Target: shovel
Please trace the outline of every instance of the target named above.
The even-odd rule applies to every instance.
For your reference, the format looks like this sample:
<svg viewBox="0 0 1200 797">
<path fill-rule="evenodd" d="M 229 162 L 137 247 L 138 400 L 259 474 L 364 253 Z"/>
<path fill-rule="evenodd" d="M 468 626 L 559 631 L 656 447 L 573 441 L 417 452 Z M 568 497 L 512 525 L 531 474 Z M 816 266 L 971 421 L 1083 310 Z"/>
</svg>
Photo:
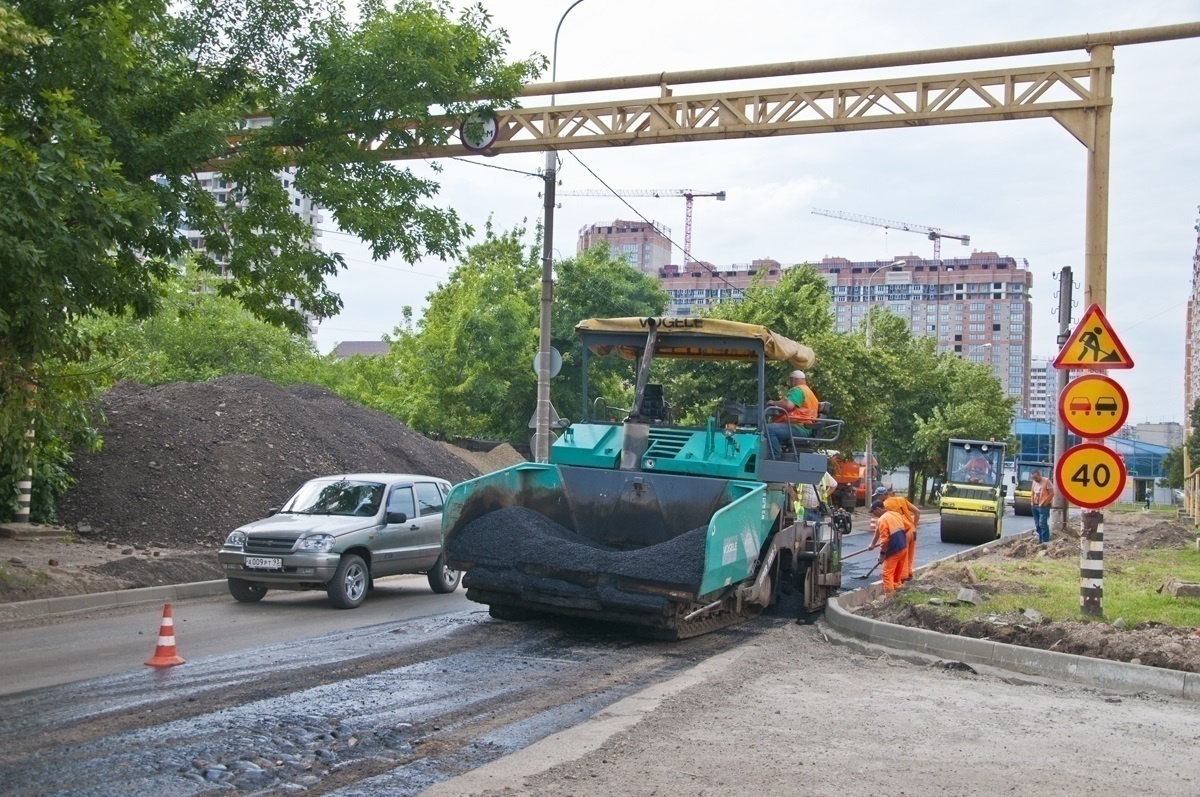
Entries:
<svg viewBox="0 0 1200 797">
<path fill-rule="evenodd" d="M 843 561 L 871 550 L 875 550 L 872 548 L 865 548 L 860 550 L 859 550 L 841 557 Z"/>
<path fill-rule="evenodd" d="M 882 563 L 882 561 L 876 563 L 866 575 L 855 576 L 856 580 L 857 579 L 865 580 L 870 578 L 875 571 Z"/>
</svg>

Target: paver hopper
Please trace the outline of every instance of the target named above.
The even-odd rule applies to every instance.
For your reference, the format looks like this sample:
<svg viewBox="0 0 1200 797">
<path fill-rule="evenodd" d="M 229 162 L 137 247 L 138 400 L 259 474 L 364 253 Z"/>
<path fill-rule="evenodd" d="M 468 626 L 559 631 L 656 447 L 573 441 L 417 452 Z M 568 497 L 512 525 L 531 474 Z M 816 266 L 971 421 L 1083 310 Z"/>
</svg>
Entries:
<svg viewBox="0 0 1200 797">
<path fill-rule="evenodd" d="M 518 620 L 536 613 L 564 614 L 648 626 L 667 639 L 693 636 L 753 615 L 776 600 L 776 590 L 803 589 L 806 607 L 819 608 L 840 583 L 840 536 L 825 523 L 797 521 L 793 485 L 817 483 L 826 471 L 827 457 L 816 449 L 837 438 L 841 421 L 819 419 L 806 438 L 797 433 L 773 456 L 765 435 L 765 387 L 768 362 L 780 373 L 813 365 L 813 351 L 762 327 L 707 319 L 631 318 L 586 320 L 575 328 L 583 343 L 583 421 L 571 424 L 551 447 L 550 462 L 522 464 L 457 485 L 448 495 L 443 517 L 444 543 L 450 566 L 463 570 L 468 598 L 488 605 L 493 617 Z M 751 396 L 721 396 L 714 412 L 697 424 L 677 424 L 661 386 L 647 382 L 652 358 L 734 361 L 756 386 Z M 587 374 L 589 357 L 617 355 L 636 365 L 632 410 L 616 410 L 603 395 L 589 405 Z"/>
</svg>

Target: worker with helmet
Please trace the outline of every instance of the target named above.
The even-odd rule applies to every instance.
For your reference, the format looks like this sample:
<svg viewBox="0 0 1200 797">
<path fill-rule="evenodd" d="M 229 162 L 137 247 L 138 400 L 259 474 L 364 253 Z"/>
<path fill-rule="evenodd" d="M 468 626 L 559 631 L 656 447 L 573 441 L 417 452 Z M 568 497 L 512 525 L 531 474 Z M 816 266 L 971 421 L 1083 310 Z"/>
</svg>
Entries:
<svg viewBox="0 0 1200 797">
<path fill-rule="evenodd" d="M 773 458 L 779 458 L 782 441 L 797 437 L 810 437 L 812 426 L 818 416 L 818 400 L 814 392 L 807 386 L 805 373 L 801 370 L 793 370 L 789 376 L 790 388 L 784 398 L 777 400 L 768 400 L 767 405 L 781 408 L 784 412 L 785 420 L 767 424 L 766 430 L 771 452 Z"/>
<path fill-rule="evenodd" d="M 876 488 L 873 499 L 883 502 L 885 509 L 895 512 L 903 518 L 907 541 L 905 564 L 901 577 L 901 581 L 906 581 L 912 578 L 914 562 L 917 532 L 920 515 L 919 509 L 905 498 L 896 495 L 893 484 L 886 484 Z"/>
<path fill-rule="evenodd" d="M 871 516 L 876 519 L 876 536 L 868 549 L 879 548 L 882 580 L 885 593 L 892 593 L 901 582 L 901 577 L 906 560 L 907 536 L 903 517 L 896 512 L 886 509 L 883 501 L 873 501 L 870 510 Z"/>
</svg>

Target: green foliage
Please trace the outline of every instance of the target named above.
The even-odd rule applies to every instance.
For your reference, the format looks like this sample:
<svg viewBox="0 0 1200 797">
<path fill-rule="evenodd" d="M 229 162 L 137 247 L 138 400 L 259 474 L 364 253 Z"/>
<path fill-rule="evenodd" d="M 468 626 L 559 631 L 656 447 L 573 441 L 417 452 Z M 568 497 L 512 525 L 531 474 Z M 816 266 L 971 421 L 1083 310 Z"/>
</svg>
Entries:
<svg viewBox="0 0 1200 797">
<path fill-rule="evenodd" d="M 101 316 L 84 322 L 83 328 L 99 342 L 104 355 L 92 358 L 93 367 L 103 366 L 103 375 L 110 381 L 124 378 L 149 385 L 180 381 L 205 381 L 229 374 L 254 374 L 282 384 L 300 381 L 315 368 L 316 353 L 308 340 L 260 320 L 234 300 L 220 296 L 217 290 L 223 279 L 192 267 L 183 267 L 176 278 L 164 284 L 158 311 L 148 318 L 139 318 L 131 313 Z"/>
<path fill-rule="evenodd" d="M 522 228 L 498 236 L 489 228 L 484 241 L 469 248 L 465 260 L 451 272 L 449 280 L 430 295 L 429 306 L 415 330 L 400 330 L 387 357 L 395 363 L 398 387 L 382 398 L 386 409 L 406 421 L 412 428 L 427 434 L 499 439 L 512 437 L 525 423 L 533 405 L 537 382 L 530 363 L 537 348 L 538 310 L 537 289 L 540 266 L 532 250 L 524 248 Z"/>
<path fill-rule="evenodd" d="M 24 396 L 25 402 L 0 401 L 0 491 L 0 520 L 10 520 L 17 509 L 17 483 L 31 468 L 33 477 L 30 511 L 30 520 L 47 523 L 55 521 L 54 496 L 62 493 L 72 483 L 67 470 L 75 451 L 98 450 L 101 443 L 97 428 L 101 415 L 97 399 L 102 384 L 95 373 L 83 371 L 81 366 L 50 359 L 41 368 L 24 370 L 9 366 L 0 370 L 0 394 Z M 32 439 L 25 437 L 30 428 L 33 432 Z"/>
<path fill-rule="evenodd" d="M 916 420 L 914 447 L 915 453 L 935 471 L 945 470 L 945 459 L 950 438 L 1005 441 L 1009 439 L 1017 399 L 1005 395 L 999 382 L 995 379 L 989 366 L 963 361 L 954 356 L 942 355 L 933 376 L 940 382 L 936 403 L 927 416 Z"/>
<path fill-rule="evenodd" d="M 1200 466 L 1200 461 L 1196 461 L 1200 454 L 1200 400 L 1198 400 L 1189 411 L 1189 422 L 1193 432 L 1184 443 L 1171 449 L 1164 457 L 1162 465 L 1165 475 L 1160 481 L 1160 486 L 1165 486 L 1174 489 L 1182 489 L 1186 477 L 1184 457 L 1184 450 L 1186 446 L 1190 465 L 1193 471 Z"/>
<path fill-rule="evenodd" d="M 563 365 L 559 375 L 552 380 L 551 401 L 561 415 L 579 420 L 582 413 L 582 346 L 574 331 L 575 325 L 586 318 L 608 318 L 661 316 L 665 311 L 669 298 L 655 279 L 632 268 L 625 260 L 614 257 L 607 243 L 603 242 L 576 256 L 555 264 L 556 280 L 551 343 L 562 355 Z M 622 378 L 629 373 L 629 364 L 612 355 L 605 358 L 591 358 L 589 362 L 589 397 L 594 398 L 601 395 L 612 398 L 630 391 L 622 385 Z"/>
<path fill-rule="evenodd" d="M 453 270 L 448 281 L 431 294 L 428 309 L 415 327 L 409 320 L 396 331 L 388 357 L 371 361 L 343 363 L 325 371 L 322 383 L 346 397 L 392 413 L 422 433 L 448 437 L 475 437 L 523 442 L 531 433 L 527 425 L 535 405 L 537 379 L 532 367 L 538 348 L 541 267 L 537 244 L 526 246 L 524 228 L 498 234 L 488 228 L 484 241 L 468 248 L 466 258 Z M 668 299 L 653 280 L 614 258 L 604 246 L 556 264 L 555 302 L 552 313 L 552 343 L 563 353 L 564 367 L 552 384 L 552 400 L 564 415 L 578 417 L 581 392 L 579 366 L 581 352 L 573 328 L 582 318 L 660 314 Z M 616 365 L 599 364 L 600 384 L 615 381 Z"/>
<path fill-rule="evenodd" d="M 476 105 L 506 106 L 546 59 L 505 62 L 506 36 L 477 5 L 450 19 L 450 5 L 442 0 L 363 3 L 353 21 L 338 1 L 302 0 L 9 0 L 0 3 L 0 242 L 0 415 L 0 461 L 11 463 L 21 450 L 25 413 L 45 410 L 44 401 L 28 397 L 55 363 L 84 363 L 90 348 L 75 321 L 96 315 L 148 317 L 160 300 L 160 288 L 188 248 L 182 228 L 200 229 L 206 251 L 199 264 L 215 272 L 218 257 L 231 278 L 215 286 L 260 318 L 301 332 L 302 315 L 281 300 L 293 296 L 302 309 L 327 318 L 342 306 L 324 281 L 343 266 L 341 256 L 311 247 L 312 229 L 295 215 L 280 175 L 333 214 L 342 228 L 367 240 L 375 257 L 454 254 L 469 229 L 454 212 L 432 203 L 438 184 L 381 160 L 381 152 L 410 153 L 445 141 L 449 128 L 438 115 L 462 118 Z M 214 169 L 230 187 L 222 202 L 196 183 L 195 172 Z"/>
</svg>

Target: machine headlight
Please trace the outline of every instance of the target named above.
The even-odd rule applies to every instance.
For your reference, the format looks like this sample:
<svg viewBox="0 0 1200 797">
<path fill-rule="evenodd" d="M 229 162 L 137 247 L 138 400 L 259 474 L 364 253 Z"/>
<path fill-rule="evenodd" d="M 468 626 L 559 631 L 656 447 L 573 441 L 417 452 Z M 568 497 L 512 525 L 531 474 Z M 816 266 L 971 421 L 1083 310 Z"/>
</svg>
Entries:
<svg viewBox="0 0 1200 797">
<path fill-rule="evenodd" d="M 333 546 L 335 540 L 334 536 L 327 534 L 319 534 L 306 537 L 300 540 L 298 550 L 322 552 L 329 551 Z"/>
<path fill-rule="evenodd" d="M 228 535 L 223 547 L 229 548 L 244 549 L 247 537 L 245 532 L 239 531 L 233 531 Z"/>
</svg>

